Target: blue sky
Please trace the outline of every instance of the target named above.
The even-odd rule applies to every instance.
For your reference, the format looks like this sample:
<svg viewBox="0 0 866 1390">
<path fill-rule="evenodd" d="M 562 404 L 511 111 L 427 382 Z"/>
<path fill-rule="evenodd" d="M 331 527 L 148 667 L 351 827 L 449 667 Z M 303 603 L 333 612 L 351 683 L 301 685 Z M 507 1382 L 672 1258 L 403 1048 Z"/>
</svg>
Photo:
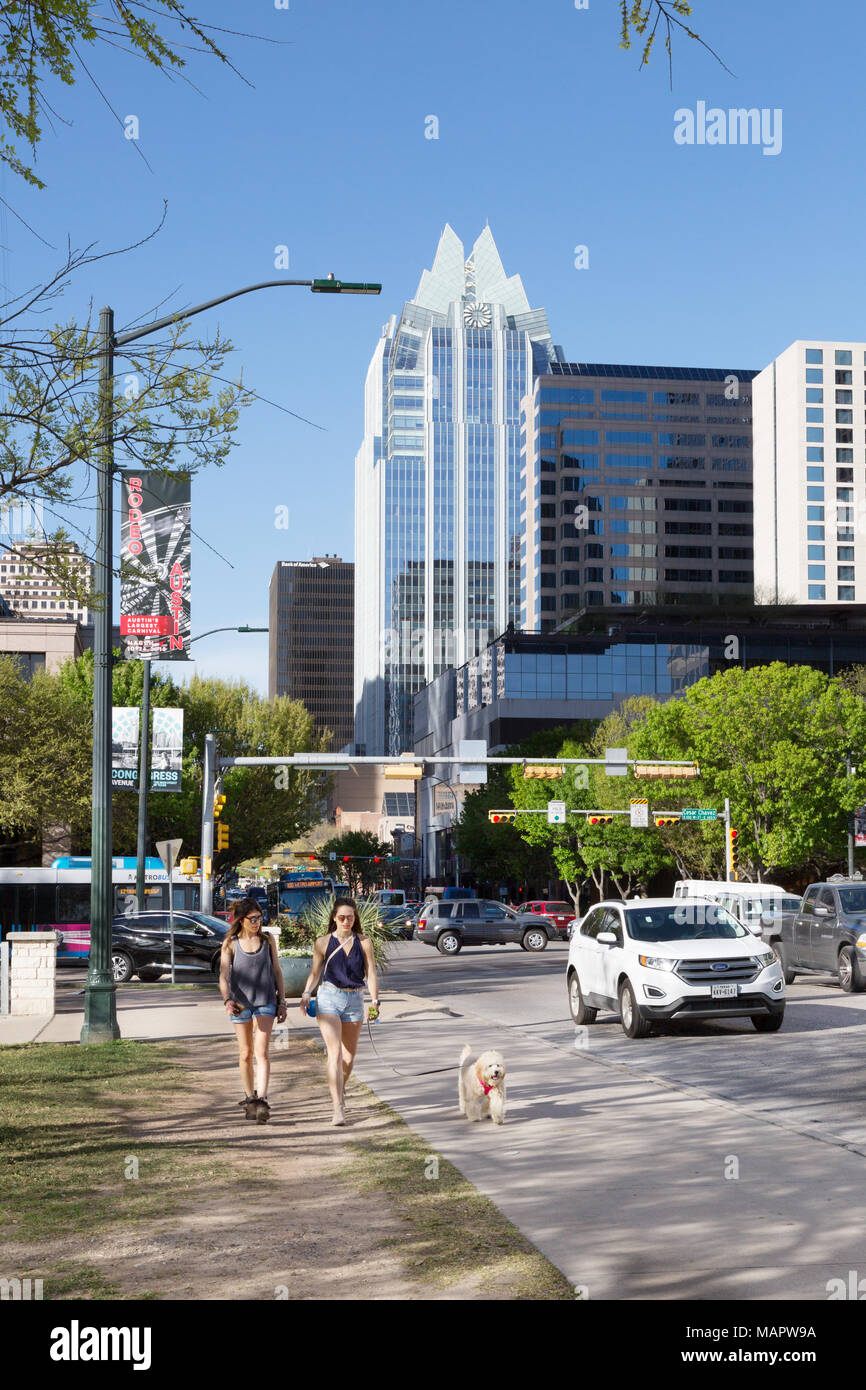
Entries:
<svg viewBox="0 0 866 1390">
<path fill-rule="evenodd" d="M 861 264 L 864 220 L 862 54 L 866 15 L 857 0 L 822 8 L 796 0 L 694 0 L 693 23 L 737 76 L 684 36 L 675 37 L 673 92 L 661 48 L 647 71 L 638 71 L 638 51 L 619 50 L 616 0 L 591 0 L 583 11 L 570 0 L 440 0 L 436 6 L 295 0 L 284 10 L 265 0 L 190 0 L 190 10 L 214 25 L 254 31 L 274 43 L 218 35 L 252 87 L 211 60 L 193 54 L 187 71 L 199 92 L 111 49 L 85 58 L 119 117 L 136 114 L 148 169 L 87 80 L 48 95 L 73 126 L 46 130 L 37 165 L 48 190 L 33 192 L 3 173 L 0 193 L 47 241 L 113 247 L 136 241 L 157 222 L 166 198 L 168 221 L 158 237 L 139 250 L 94 266 L 71 284 L 58 318 L 111 302 L 118 324 L 195 303 L 260 279 L 325 276 L 382 281 L 382 298 L 317 297 L 302 289 L 263 291 L 198 319 L 202 334 L 218 327 L 237 345 L 229 366 L 260 394 L 324 427 L 315 429 L 263 403 L 243 412 L 237 447 L 224 469 L 200 475 L 193 485 L 193 526 L 231 565 L 197 539 L 193 551 L 193 633 L 228 624 L 267 624 L 269 580 L 275 561 L 331 553 L 353 559 L 353 464 L 362 431 L 363 380 L 382 325 L 413 293 L 447 221 L 469 247 L 488 219 L 508 273 L 521 274 L 532 306 L 546 308 L 554 338 L 573 360 L 760 368 L 797 337 L 865 339 Z M 765 156 L 759 146 L 676 144 L 674 112 L 703 102 L 709 107 L 782 108 L 782 152 Z M 267 685 L 267 638 L 226 633 L 196 647 L 196 670 Z M 0 273 L 15 293 L 53 270 L 59 259 L 6 213 L 0 219 Z M 290 270 L 274 270 L 274 247 L 289 246 Z M 275 508 L 289 506 L 289 531 L 274 526 Z M 577 245 L 589 249 L 589 268 L 574 268 Z M 439 139 L 425 139 L 425 119 L 438 117 Z"/>
</svg>

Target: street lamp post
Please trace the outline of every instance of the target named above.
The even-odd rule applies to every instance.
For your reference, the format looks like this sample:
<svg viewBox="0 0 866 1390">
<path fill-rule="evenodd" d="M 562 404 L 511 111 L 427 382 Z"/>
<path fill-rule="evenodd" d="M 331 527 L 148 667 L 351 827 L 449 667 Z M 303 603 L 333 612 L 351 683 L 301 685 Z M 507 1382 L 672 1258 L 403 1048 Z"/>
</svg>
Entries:
<svg viewBox="0 0 866 1390">
<path fill-rule="evenodd" d="M 97 507 L 97 539 L 94 580 L 101 601 L 94 614 L 94 672 L 91 849 L 91 929 L 90 962 L 86 985 L 81 1043 L 98 1043 L 116 1040 L 120 1036 L 116 1015 L 116 988 L 111 969 L 112 878 L 111 871 L 112 832 L 111 815 L 111 650 L 114 456 L 113 443 L 114 420 L 113 401 L 114 356 L 118 350 L 142 338 L 247 293 L 271 287 L 306 287 L 320 293 L 380 294 L 381 284 L 337 281 L 332 274 L 320 280 L 274 280 L 248 286 L 118 335 L 114 331 L 114 309 L 104 306 L 99 319 L 99 378 L 98 393 L 100 426 Z"/>
</svg>

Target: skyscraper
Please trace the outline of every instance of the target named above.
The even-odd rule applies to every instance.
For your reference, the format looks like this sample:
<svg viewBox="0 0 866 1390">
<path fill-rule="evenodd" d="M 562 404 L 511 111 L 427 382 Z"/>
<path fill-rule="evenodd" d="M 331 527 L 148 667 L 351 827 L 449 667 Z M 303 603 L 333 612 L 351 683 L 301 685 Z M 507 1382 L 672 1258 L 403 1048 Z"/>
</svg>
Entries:
<svg viewBox="0 0 866 1390">
<path fill-rule="evenodd" d="M 411 696 L 443 670 L 473 658 L 520 613 L 520 403 L 536 376 L 562 355 L 551 341 L 545 310 L 532 310 L 519 276 L 507 277 L 489 227 L 478 237 L 469 256 L 451 227 L 444 227 L 432 268 L 423 272 L 414 298 L 384 326 L 365 381 L 365 436 L 356 461 L 355 741 L 370 753 L 400 753 L 412 747 Z"/>
<path fill-rule="evenodd" d="M 757 600 L 763 604 L 806 603 L 827 604 L 861 602 L 866 594 L 866 546 L 863 523 L 866 505 L 863 397 L 866 365 L 866 342 L 795 341 L 754 379 L 755 584 Z"/>
<path fill-rule="evenodd" d="M 319 728 L 327 728 L 333 733 L 332 748 L 339 749 L 353 740 L 352 680 L 353 588 L 353 565 L 334 555 L 303 561 L 280 561 L 275 567 L 270 583 L 269 698 L 285 695 L 303 702 Z"/>
</svg>

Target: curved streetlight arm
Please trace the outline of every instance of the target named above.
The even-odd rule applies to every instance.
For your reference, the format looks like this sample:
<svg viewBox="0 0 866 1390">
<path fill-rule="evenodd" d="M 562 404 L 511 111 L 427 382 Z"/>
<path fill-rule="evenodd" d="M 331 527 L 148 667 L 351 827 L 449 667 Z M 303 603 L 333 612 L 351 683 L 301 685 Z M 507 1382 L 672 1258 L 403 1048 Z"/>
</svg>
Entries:
<svg viewBox="0 0 866 1390">
<path fill-rule="evenodd" d="M 187 646 L 198 640 L 218 632 L 229 631 L 247 633 L 253 632 L 258 633 L 269 632 L 269 627 L 252 627 L 244 625 L 237 627 L 230 626 L 209 630 L 194 637 L 189 639 Z"/>
</svg>

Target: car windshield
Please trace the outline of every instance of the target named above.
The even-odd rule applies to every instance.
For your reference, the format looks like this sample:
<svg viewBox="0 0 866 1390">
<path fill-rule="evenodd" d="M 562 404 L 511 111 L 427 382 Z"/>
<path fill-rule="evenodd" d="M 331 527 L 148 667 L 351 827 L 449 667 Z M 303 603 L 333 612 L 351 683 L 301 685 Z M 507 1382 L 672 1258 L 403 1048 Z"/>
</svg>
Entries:
<svg viewBox="0 0 866 1390">
<path fill-rule="evenodd" d="M 844 913 L 856 914 L 866 912 L 866 885 L 861 887 L 838 889 L 842 909 Z"/>
<path fill-rule="evenodd" d="M 677 905 L 626 909 L 625 914 L 628 935 L 636 941 L 652 943 L 710 939 L 730 939 L 746 937 L 751 935 L 727 910 L 715 904 L 693 900 L 681 900 Z"/>
<path fill-rule="evenodd" d="M 217 917 L 195 911 L 185 911 L 182 916 L 199 924 L 205 925 L 213 930 L 217 930 L 223 933 L 227 931 L 228 927 L 226 921 Z"/>
</svg>

